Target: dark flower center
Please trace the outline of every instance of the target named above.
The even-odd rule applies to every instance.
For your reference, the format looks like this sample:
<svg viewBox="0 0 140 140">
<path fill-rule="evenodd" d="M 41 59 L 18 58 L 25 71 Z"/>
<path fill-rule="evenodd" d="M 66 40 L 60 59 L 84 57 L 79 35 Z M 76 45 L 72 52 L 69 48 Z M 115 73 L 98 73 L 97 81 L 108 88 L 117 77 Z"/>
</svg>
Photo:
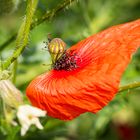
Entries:
<svg viewBox="0 0 140 140">
<path fill-rule="evenodd" d="M 54 70 L 63 70 L 70 71 L 75 69 L 78 68 L 77 62 L 79 62 L 77 61 L 81 59 L 76 55 L 77 54 L 72 52 L 74 51 L 66 52 L 66 50 L 63 54 L 52 66 Z"/>
</svg>

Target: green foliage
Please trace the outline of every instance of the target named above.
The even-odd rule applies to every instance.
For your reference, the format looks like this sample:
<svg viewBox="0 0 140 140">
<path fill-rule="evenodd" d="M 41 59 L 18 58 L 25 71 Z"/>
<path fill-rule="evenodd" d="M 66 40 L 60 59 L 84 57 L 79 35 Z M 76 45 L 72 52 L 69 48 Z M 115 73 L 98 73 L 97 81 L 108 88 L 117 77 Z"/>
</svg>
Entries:
<svg viewBox="0 0 140 140">
<path fill-rule="evenodd" d="M 34 14 L 34 12 L 36 8 L 38 2 L 37 0 L 33 1 L 34 0 L 28 0 L 27 4 L 26 15 L 24 18 L 23 23 L 22 23 L 17 36 L 16 43 L 16 48 L 14 52 L 13 51 L 13 55 L 8 58 L 4 63 L 2 67 L 4 68 L 2 69 L 7 69 L 10 65 L 10 64 L 16 60 L 18 56 L 22 53 L 28 42 L 28 38 L 31 24 L 32 22 L 32 18 Z"/>
</svg>

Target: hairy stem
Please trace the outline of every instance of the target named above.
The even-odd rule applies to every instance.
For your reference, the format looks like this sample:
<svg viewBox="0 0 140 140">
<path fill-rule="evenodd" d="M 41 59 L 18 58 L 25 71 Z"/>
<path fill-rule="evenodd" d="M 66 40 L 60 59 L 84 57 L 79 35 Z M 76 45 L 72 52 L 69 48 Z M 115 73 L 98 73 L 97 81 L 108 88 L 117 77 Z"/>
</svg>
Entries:
<svg viewBox="0 0 140 140">
<path fill-rule="evenodd" d="M 12 55 L 12 56 L 9 57 L 3 64 L 3 69 L 7 69 L 10 65 L 10 63 L 11 65 L 13 61 L 14 62 L 23 51 L 25 48 L 28 42 L 28 40 L 30 29 L 33 16 L 38 2 L 38 0 L 28 0 L 27 3 L 26 14 L 24 18 L 23 23 L 22 23 L 17 36 L 16 43 L 16 48 Z"/>
<path fill-rule="evenodd" d="M 120 92 L 131 89 L 140 87 L 140 82 L 135 82 L 127 85 L 121 86 L 120 85 L 119 92 Z"/>
<path fill-rule="evenodd" d="M 59 5 L 55 7 L 55 8 L 48 12 L 46 12 L 46 14 L 40 18 L 36 18 L 36 20 L 32 23 L 31 27 L 31 31 L 33 29 L 38 25 L 39 25 L 45 21 L 50 19 L 54 17 L 56 15 L 61 11 L 71 4 L 73 2 L 77 0 L 64 0 L 62 3 L 58 4 Z M 7 46 L 15 40 L 17 34 L 16 33 L 7 40 L 0 46 L 0 51 L 1 51 Z"/>
<path fill-rule="evenodd" d="M 48 12 L 42 17 L 38 19 L 36 19 L 36 21 L 32 24 L 32 28 L 33 28 L 45 21 L 51 19 L 49 18 L 53 18 L 56 14 L 64 9 L 68 6 L 73 2 L 77 0 L 65 0 L 61 3 L 55 8 Z"/>
</svg>

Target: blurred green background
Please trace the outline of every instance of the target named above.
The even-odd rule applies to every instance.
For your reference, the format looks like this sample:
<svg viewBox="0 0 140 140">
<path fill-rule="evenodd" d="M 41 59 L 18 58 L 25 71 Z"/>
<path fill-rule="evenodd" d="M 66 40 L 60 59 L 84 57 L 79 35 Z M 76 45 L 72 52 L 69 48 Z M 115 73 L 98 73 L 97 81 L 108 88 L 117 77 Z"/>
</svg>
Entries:
<svg viewBox="0 0 140 140">
<path fill-rule="evenodd" d="M 69 47 L 77 42 L 110 26 L 134 20 L 140 18 L 140 0 L 76 0 L 72 3 L 54 17 L 51 18 L 33 29 L 30 33 L 29 42 L 27 47 L 19 58 L 18 63 L 16 76 L 16 80 L 15 84 L 24 94 L 26 87 L 29 83 L 35 76 L 40 74 L 48 70 L 47 64 L 50 64 L 50 57 L 47 51 L 44 50 L 45 44 L 42 42 L 47 40 L 47 34 L 51 33 L 53 37 L 57 37 L 61 38 L 66 42 L 68 47 Z M 22 137 L 21 138 L 19 133 L 15 139 L 26 140 L 98 140 L 140 140 L 140 88 L 135 89 L 119 93 L 116 97 L 110 104 L 97 114 L 86 113 L 77 118 L 73 120 L 68 122 L 64 122 L 57 119 L 51 118 L 47 118 L 41 120 L 44 126 L 44 130 L 40 131 L 33 127 L 29 130 L 26 136 Z M 8 45 L 2 48 L 1 45 L 15 33 L 19 31 L 18 30 L 25 14 L 26 5 L 26 1 L 10 0 L 0 0 L 0 51 L 0 55 L 3 60 L 7 58 L 11 54 L 15 46 L 15 42 L 13 42 Z M 136 81 L 140 81 L 140 51 L 139 49 L 133 57 L 131 63 L 128 67 L 123 76 L 121 82 L 122 85 L 129 83 L 132 83 Z M 51 11 L 51 9 L 56 7 L 60 3 L 64 0 L 55 1 L 57 0 L 40 0 L 35 14 L 34 20 L 38 17 L 43 16 L 47 11 Z M 0 127 L 0 140 L 6 139 L 2 129 Z M 46 64 L 45 66 L 42 64 Z"/>
</svg>

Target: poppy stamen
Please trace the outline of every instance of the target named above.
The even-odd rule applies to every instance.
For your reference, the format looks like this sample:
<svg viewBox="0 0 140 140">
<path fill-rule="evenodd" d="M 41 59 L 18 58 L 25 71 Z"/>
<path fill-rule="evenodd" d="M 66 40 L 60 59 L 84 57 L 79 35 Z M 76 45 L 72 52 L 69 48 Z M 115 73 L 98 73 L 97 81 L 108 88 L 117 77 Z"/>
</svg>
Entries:
<svg viewBox="0 0 140 140">
<path fill-rule="evenodd" d="M 54 66 L 52 66 L 54 70 L 63 70 L 70 71 L 75 69 L 78 68 L 78 63 L 77 65 L 78 59 L 78 57 L 76 53 L 72 54 L 74 53 L 72 51 L 68 52 L 65 51 L 61 57 L 61 58 L 56 61 L 53 65 Z"/>
</svg>

